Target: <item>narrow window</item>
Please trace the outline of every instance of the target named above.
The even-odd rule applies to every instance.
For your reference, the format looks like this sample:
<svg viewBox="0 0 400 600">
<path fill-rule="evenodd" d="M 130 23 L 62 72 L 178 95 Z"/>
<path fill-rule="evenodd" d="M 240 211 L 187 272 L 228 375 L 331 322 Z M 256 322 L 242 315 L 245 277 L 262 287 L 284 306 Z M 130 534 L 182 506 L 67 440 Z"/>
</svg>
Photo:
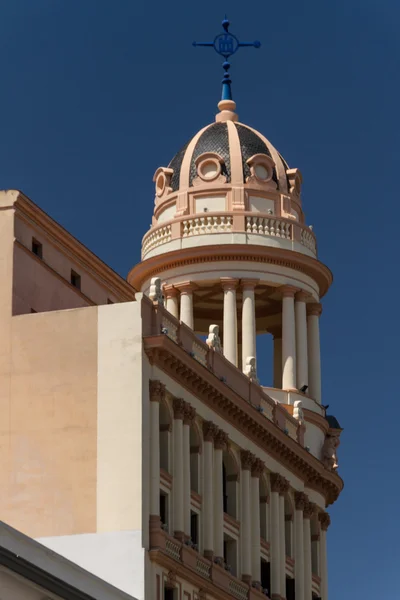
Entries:
<svg viewBox="0 0 400 600">
<path fill-rule="evenodd" d="M 38 258 L 42 259 L 43 255 L 43 247 L 41 243 L 39 242 L 34 238 L 32 238 L 32 251 Z"/>
<path fill-rule="evenodd" d="M 167 587 L 165 587 L 164 590 L 164 600 L 176 600 L 176 596 L 175 589 Z"/>
<path fill-rule="evenodd" d="M 161 523 L 164 529 L 168 529 L 168 495 L 161 491 L 160 496 L 160 517 Z"/>
<path fill-rule="evenodd" d="M 286 599 L 289 600 L 295 600 L 295 580 L 290 578 L 286 578 Z"/>
<path fill-rule="evenodd" d="M 81 276 L 73 270 L 71 268 L 71 284 L 75 287 L 80 290 L 81 288 Z"/>
<path fill-rule="evenodd" d="M 268 595 L 270 595 L 270 563 L 263 559 L 261 559 L 261 584 L 262 588 L 267 590 Z"/>
<path fill-rule="evenodd" d="M 195 512 L 191 511 L 191 539 L 192 543 L 198 545 L 199 542 L 198 537 L 198 516 Z"/>
</svg>

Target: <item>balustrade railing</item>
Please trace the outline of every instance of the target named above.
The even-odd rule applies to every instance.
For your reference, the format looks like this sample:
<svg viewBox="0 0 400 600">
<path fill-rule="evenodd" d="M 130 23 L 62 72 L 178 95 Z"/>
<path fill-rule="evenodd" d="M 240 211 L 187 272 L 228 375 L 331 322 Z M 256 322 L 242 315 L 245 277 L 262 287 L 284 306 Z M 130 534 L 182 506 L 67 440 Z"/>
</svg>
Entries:
<svg viewBox="0 0 400 600">
<path fill-rule="evenodd" d="M 229 582 L 229 590 L 230 594 L 236 598 L 238 600 L 247 600 L 248 596 L 248 586 L 232 579 Z"/>
<path fill-rule="evenodd" d="M 249 233 L 281 238 L 289 240 L 292 239 L 292 223 L 278 218 L 271 218 L 259 216 L 246 216 L 246 232 Z"/>
<path fill-rule="evenodd" d="M 221 215 L 213 215 L 196 217 L 182 221 L 182 228 L 181 233 L 183 238 L 191 236 L 219 233 L 232 232 L 232 227 L 233 219 L 232 215 L 226 214 Z"/>
<path fill-rule="evenodd" d="M 142 256 L 146 255 L 149 252 L 155 248 L 170 241 L 171 239 L 171 224 L 167 225 L 164 225 L 155 229 L 150 231 L 143 239 L 142 252 Z"/>
</svg>

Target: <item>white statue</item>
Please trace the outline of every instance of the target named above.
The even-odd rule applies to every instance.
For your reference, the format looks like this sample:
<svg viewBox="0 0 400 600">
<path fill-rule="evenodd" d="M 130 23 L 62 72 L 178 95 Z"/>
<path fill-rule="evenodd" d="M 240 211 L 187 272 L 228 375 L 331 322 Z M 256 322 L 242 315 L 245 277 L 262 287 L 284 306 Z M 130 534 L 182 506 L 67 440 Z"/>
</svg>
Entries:
<svg viewBox="0 0 400 600">
<path fill-rule="evenodd" d="M 255 357 L 247 357 L 246 360 L 245 364 L 244 373 L 248 376 L 250 380 L 255 381 L 253 382 L 258 383 L 256 368 L 256 361 Z"/>
<path fill-rule="evenodd" d="M 301 423 L 305 422 L 304 421 L 303 405 L 302 401 L 299 400 L 294 402 L 293 417 L 299 421 Z"/>
<path fill-rule="evenodd" d="M 221 343 L 219 335 L 219 326 L 215 324 L 213 324 L 209 326 L 209 334 L 206 340 L 206 343 L 210 349 L 218 352 L 221 353 L 222 351 Z"/>
<path fill-rule="evenodd" d="M 326 468 L 332 471 L 336 471 L 338 467 L 337 454 L 336 450 L 340 444 L 339 436 L 328 434 L 325 439 L 322 449 L 322 462 Z"/>
<path fill-rule="evenodd" d="M 161 281 L 162 280 L 158 277 L 154 277 L 156 278 L 152 278 L 150 284 L 149 297 L 153 302 L 157 302 L 161 305 L 165 304 L 164 303 L 164 300 L 162 292 Z"/>
</svg>

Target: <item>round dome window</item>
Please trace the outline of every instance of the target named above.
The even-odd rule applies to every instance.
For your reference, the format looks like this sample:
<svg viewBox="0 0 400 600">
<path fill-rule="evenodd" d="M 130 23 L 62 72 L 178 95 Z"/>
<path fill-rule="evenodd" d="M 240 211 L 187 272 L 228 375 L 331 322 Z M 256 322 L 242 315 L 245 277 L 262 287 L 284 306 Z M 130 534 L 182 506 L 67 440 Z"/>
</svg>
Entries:
<svg viewBox="0 0 400 600">
<path fill-rule="evenodd" d="M 213 179 L 219 174 L 220 168 L 218 162 L 209 160 L 204 162 L 200 165 L 200 174 L 203 179 L 209 180 Z"/>
<path fill-rule="evenodd" d="M 156 181 L 156 192 L 157 196 L 161 196 L 163 194 L 165 187 L 166 183 L 165 176 L 163 173 L 160 173 L 157 178 Z"/>
<path fill-rule="evenodd" d="M 254 166 L 256 167 L 254 168 L 256 177 L 262 181 L 266 181 L 270 177 L 270 173 L 268 169 L 264 165 L 260 164 Z"/>
</svg>

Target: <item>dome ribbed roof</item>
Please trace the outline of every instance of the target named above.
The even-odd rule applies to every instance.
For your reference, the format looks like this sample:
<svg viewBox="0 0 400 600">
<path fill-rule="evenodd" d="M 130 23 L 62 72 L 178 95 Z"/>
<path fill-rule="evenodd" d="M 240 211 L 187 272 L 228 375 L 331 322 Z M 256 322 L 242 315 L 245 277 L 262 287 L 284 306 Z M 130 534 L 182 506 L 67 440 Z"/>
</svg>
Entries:
<svg viewBox="0 0 400 600">
<path fill-rule="evenodd" d="M 185 183 L 189 186 L 193 186 L 193 181 L 196 176 L 196 159 L 204 153 L 209 152 L 216 153 L 223 159 L 222 172 L 226 177 L 228 183 L 232 180 L 231 165 L 231 139 L 232 134 L 226 122 L 216 122 L 205 128 L 194 145 L 190 143 L 194 138 L 185 144 L 169 163 L 168 167 L 174 170 L 171 180 L 172 191 L 179 190 L 181 167 L 184 160 L 190 159 L 189 181 Z M 271 158 L 275 163 L 273 174 L 273 179 L 277 184 L 278 189 L 284 193 L 288 192 L 286 172 L 289 167 L 286 162 L 268 140 L 258 132 L 243 124 L 235 122 L 230 124 L 235 128 L 241 151 L 242 177 L 244 183 L 250 174 L 250 170 L 247 160 L 257 154 L 264 154 Z M 191 151 L 191 157 L 185 155 Z"/>
</svg>

